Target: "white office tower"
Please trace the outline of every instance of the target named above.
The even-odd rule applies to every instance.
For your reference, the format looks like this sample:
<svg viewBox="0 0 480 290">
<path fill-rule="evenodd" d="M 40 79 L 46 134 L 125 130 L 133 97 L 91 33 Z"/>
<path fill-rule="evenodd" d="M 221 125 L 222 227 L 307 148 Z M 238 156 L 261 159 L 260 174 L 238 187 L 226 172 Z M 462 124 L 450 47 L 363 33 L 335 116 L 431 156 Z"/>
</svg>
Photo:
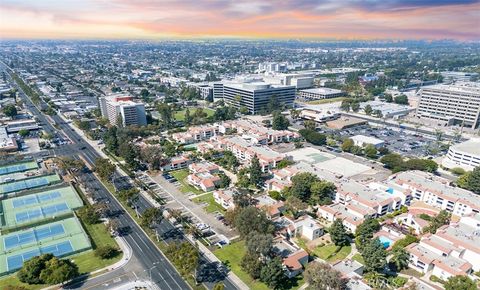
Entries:
<svg viewBox="0 0 480 290">
<path fill-rule="evenodd" d="M 417 110 L 417 117 L 438 120 L 448 125 L 456 125 L 473 128 L 477 128 L 480 122 L 479 118 L 480 112 L 480 83 L 470 82 L 465 82 L 452 85 L 443 85 L 443 84 L 424 87 L 419 91 L 420 99 Z"/>
<path fill-rule="evenodd" d="M 121 116 L 122 126 L 137 125 L 139 126 L 147 124 L 146 117 L 145 108 L 143 103 L 138 103 L 133 101 L 131 96 L 113 95 L 99 98 L 100 107 L 102 116 L 107 118 L 111 125 L 116 125 Z"/>
</svg>

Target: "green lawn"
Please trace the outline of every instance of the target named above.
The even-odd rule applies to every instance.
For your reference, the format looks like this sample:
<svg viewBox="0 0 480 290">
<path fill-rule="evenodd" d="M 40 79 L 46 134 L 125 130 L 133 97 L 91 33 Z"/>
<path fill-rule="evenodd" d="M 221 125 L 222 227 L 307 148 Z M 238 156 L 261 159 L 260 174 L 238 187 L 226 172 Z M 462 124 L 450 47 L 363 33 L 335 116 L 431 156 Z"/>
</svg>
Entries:
<svg viewBox="0 0 480 290">
<path fill-rule="evenodd" d="M 200 190 L 189 184 L 188 185 L 187 177 L 189 173 L 188 169 L 183 169 L 179 170 L 168 172 L 179 181 L 181 185 L 178 189 L 183 193 L 187 193 L 191 192 L 198 195 L 204 193 L 202 190 Z"/>
<path fill-rule="evenodd" d="M 320 258 L 329 262 L 335 262 L 343 259 L 346 258 L 351 251 L 351 246 L 346 246 L 342 247 L 339 249 L 333 244 L 329 245 L 327 245 L 320 247 L 318 247 L 313 250 L 313 254 L 314 254 Z"/>
<path fill-rule="evenodd" d="M 249 275 L 241 269 L 240 264 L 241 260 L 245 253 L 245 243 L 242 239 L 242 241 L 236 242 L 214 251 L 214 254 L 238 276 L 250 289 L 255 290 L 265 290 L 269 289 L 265 284 L 259 281 L 253 280 Z M 304 283 L 303 277 L 299 275 L 297 278 L 291 279 L 286 286 L 285 289 L 289 289 L 294 290 L 300 288 Z"/>
<path fill-rule="evenodd" d="M 270 289 L 263 283 L 258 281 L 253 280 L 249 275 L 241 269 L 240 264 L 241 260 L 245 253 L 245 241 L 238 241 L 240 242 L 233 243 L 222 248 L 214 251 L 214 254 L 236 274 L 250 289 L 257 290 L 266 290 Z"/>
<path fill-rule="evenodd" d="M 103 268 L 116 262 L 120 260 L 122 256 L 122 253 L 119 253 L 116 257 L 109 259 L 102 259 L 94 256 L 94 251 L 90 251 L 85 253 L 72 257 L 72 260 L 78 265 L 80 273 L 86 273 L 94 271 Z M 113 246 L 118 248 L 116 241 L 112 238 L 105 225 L 101 223 L 96 224 L 92 225 L 83 224 L 85 230 L 91 238 L 92 246 L 94 249 L 98 246 L 103 246 L 108 245 Z"/>
<path fill-rule="evenodd" d="M 178 121 L 184 121 L 186 109 L 180 111 L 176 111 L 174 114 L 174 118 Z M 209 117 L 212 116 L 215 112 L 214 110 L 207 108 L 202 108 L 205 113 L 207 113 L 208 118 Z M 190 112 L 190 116 L 193 116 L 194 112 L 195 112 L 196 108 L 189 108 Z"/>
<path fill-rule="evenodd" d="M 208 205 L 204 208 L 207 213 L 211 213 L 217 211 L 221 212 L 225 212 L 225 209 L 214 200 L 213 193 L 209 193 L 193 199 L 191 200 L 195 202 L 196 203 L 208 203 Z"/>
<path fill-rule="evenodd" d="M 351 258 L 354 260 L 364 265 L 365 263 L 365 262 L 362 256 L 360 256 L 362 255 L 358 253 L 356 254 Z"/>
</svg>

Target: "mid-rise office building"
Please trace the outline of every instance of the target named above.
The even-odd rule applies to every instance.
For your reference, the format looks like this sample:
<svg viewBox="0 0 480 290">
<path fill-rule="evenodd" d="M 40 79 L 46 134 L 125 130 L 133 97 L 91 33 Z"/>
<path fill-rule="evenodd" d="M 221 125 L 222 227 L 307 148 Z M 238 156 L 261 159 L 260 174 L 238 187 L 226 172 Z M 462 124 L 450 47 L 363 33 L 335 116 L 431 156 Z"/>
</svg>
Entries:
<svg viewBox="0 0 480 290">
<path fill-rule="evenodd" d="M 480 166 L 480 139 L 476 138 L 477 139 L 472 139 L 456 145 L 450 146 L 447 154 L 443 160 L 442 165 L 447 168 L 452 168 L 459 167 L 465 170 L 470 171 L 476 167 Z"/>
<path fill-rule="evenodd" d="M 312 89 L 300 90 L 299 92 L 301 97 L 308 100 L 314 100 L 327 99 L 339 97 L 343 96 L 344 94 L 345 93 L 340 90 L 328 88 L 314 88 Z"/>
<path fill-rule="evenodd" d="M 108 96 L 99 98 L 100 107 L 102 115 L 108 119 L 111 125 L 116 125 L 120 117 L 123 126 L 136 125 L 140 126 L 147 124 L 144 104 L 135 102 L 134 103 L 131 96 L 112 95 Z"/>
<path fill-rule="evenodd" d="M 459 72 L 449 71 L 445 71 L 441 73 L 444 82 L 450 82 L 461 81 L 465 82 L 472 81 L 473 79 L 478 77 L 478 73 L 470 72 Z"/>
<path fill-rule="evenodd" d="M 476 128 L 480 125 L 480 83 L 467 82 L 453 85 L 437 85 L 425 87 L 420 90 L 420 99 L 417 111 L 417 117 L 438 120 L 448 125 L 460 125 L 465 127 Z"/>
<path fill-rule="evenodd" d="M 260 81 L 251 81 L 253 82 L 245 81 L 247 82 L 235 83 L 223 83 L 223 98 L 226 103 L 238 109 L 246 107 L 251 114 L 256 114 L 266 110 L 273 97 L 280 108 L 281 106 L 286 107 L 292 107 L 295 99 L 295 86 L 274 85 Z"/>
</svg>

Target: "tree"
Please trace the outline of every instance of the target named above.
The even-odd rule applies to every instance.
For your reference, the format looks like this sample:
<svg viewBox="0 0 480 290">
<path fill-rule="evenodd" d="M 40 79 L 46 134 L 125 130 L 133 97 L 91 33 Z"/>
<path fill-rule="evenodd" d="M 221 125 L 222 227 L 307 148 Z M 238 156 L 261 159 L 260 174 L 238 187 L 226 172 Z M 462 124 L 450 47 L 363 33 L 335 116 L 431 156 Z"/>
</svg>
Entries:
<svg viewBox="0 0 480 290">
<path fill-rule="evenodd" d="M 224 172 L 221 172 L 217 175 L 220 177 L 220 181 L 218 185 L 219 188 L 226 188 L 230 186 L 231 181 L 230 177 L 225 174 Z"/>
<path fill-rule="evenodd" d="M 191 124 L 192 120 L 192 116 L 190 115 L 190 111 L 188 107 L 185 111 L 184 118 L 185 125 L 186 124 L 188 125 Z"/>
<path fill-rule="evenodd" d="M 290 124 L 287 118 L 282 114 L 278 112 L 277 112 L 273 114 L 272 127 L 272 129 L 277 130 L 286 130 Z"/>
<path fill-rule="evenodd" d="M 288 189 L 288 195 L 294 196 L 298 198 L 302 201 L 305 202 L 309 201 L 311 194 L 311 187 L 314 182 L 319 180 L 318 177 L 308 172 L 303 172 L 297 174 L 291 178 L 292 184 Z"/>
<path fill-rule="evenodd" d="M 365 156 L 369 158 L 376 158 L 377 156 L 378 151 L 377 151 L 376 147 L 371 144 L 367 144 L 364 149 Z"/>
<path fill-rule="evenodd" d="M 213 290 L 224 290 L 225 287 L 223 283 L 219 282 L 217 283 L 216 283 L 212 289 Z"/>
<path fill-rule="evenodd" d="M 307 266 L 304 274 L 305 280 L 310 286 L 306 289 L 325 290 L 342 290 L 346 289 L 348 281 L 341 272 L 336 270 L 326 263 L 311 262 Z"/>
<path fill-rule="evenodd" d="M 256 155 L 252 158 L 249 170 L 250 176 L 250 184 L 252 184 L 256 186 L 260 185 L 260 184 L 262 180 L 262 168 L 259 161 L 258 157 Z"/>
<path fill-rule="evenodd" d="M 317 181 L 313 182 L 310 187 L 311 196 L 310 197 L 309 203 L 313 205 L 324 205 L 331 204 L 332 202 L 332 195 L 333 197 L 336 190 L 336 186 L 331 182 L 320 180 Z"/>
<path fill-rule="evenodd" d="M 273 242 L 273 238 L 271 234 L 257 233 L 252 233 L 246 237 L 246 245 L 248 253 L 255 255 L 259 257 L 265 258 L 269 256 L 272 250 Z"/>
<path fill-rule="evenodd" d="M 394 102 L 397 104 L 407 105 L 409 104 L 408 99 L 409 98 L 405 95 L 399 95 L 394 98 Z"/>
<path fill-rule="evenodd" d="M 467 188 L 477 194 L 480 194 L 480 166 L 475 168 L 474 169 L 470 174 L 469 172 L 469 174 L 467 182 Z"/>
<path fill-rule="evenodd" d="M 342 149 L 342 151 L 347 152 L 351 152 L 352 149 L 354 145 L 354 141 L 352 139 L 348 138 L 349 139 L 344 140 L 341 147 Z"/>
<path fill-rule="evenodd" d="M 22 129 L 18 131 L 18 135 L 19 135 L 23 138 L 27 137 L 29 134 L 30 133 L 29 130 L 25 129 Z"/>
<path fill-rule="evenodd" d="M 369 286 L 373 287 L 375 289 L 385 289 L 387 281 L 385 276 L 383 273 L 375 272 L 377 271 L 372 271 L 365 274 L 364 277 L 367 282 Z"/>
<path fill-rule="evenodd" d="M 252 206 L 248 206 L 241 209 L 239 213 L 236 216 L 234 222 L 236 228 L 242 237 L 246 237 L 253 232 L 266 233 L 273 233 L 274 227 L 270 220 L 267 217 L 264 212 L 257 208 Z"/>
<path fill-rule="evenodd" d="M 387 254 L 385 249 L 383 245 L 378 238 L 374 238 L 367 242 L 361 251 L 361 254 L 365 262 L 365 266 L 368 271 L 382 271 L 385 267 L 387 263 L 386 258 Z"/>
<path fill-rule="evenodd" d="M 6 104 L 2 109 L 3 113 L 8 117 L 12 118 L 16 116 L 17 114 L 17 110 L 15 105 L 11 104 Z"/>
<path fill-rule="evenodd" d="M 24 262 L 22 268 L 17 272 L 17 276 L 20 281 L 24 283 L 31 284 L 42 284 L 43 280 L 40 277 L 41 272 L 45 267 L 46 262 L 54 257 L 52 254 L 44 254 L 39 256 L 36 256 Z"/>
<path fill-rule="evenodd" d="M 298 197 L 291 195 L 286 199 L 285 204 L 286 209 L 290 211 L 293 215 L 295 217 L 296 217 L 300 214 L 299 213 L 307 209 L 308 205 L 300 199 Z"/>
<path fill-rule="evenodd" d="M 103 245 L 97 247 L 94 252 L 94 255 L 102 259 L 108 259 L 112 258 L 118 254 L 118 252 L 117 248 L 110 245 Z"/>
<path fill-rule="evenodd" d="M 456 290 L 460 289 L 465 290 L 473 290 L 478 289 L 475 282 L 470 279 L 469 277 L 465 276 L 451 276 L 444 285 L 445 290 Z"/>
<path fill-rule="evenodd" d="M 345 246 L 349 245 L 348 233 L 347 232 L 343 224 L 341 219 L 336 219 L 332 224 L 329 229 L 329 231 L 331 239 L 336 246 Z"/>
<path fill-rule="evenodd" d="M 383 114 L 382 111 L 377 109 L 378 110 L 374 110 L 373 115 L 378 118 L 383 118 Z"/>
<path fill-rule="evenodd" d="M 366 105 L 364 108 L 364 110 L 365 114 L 370 115 L 373 111 L 372 107 L 370 105 Z"/>
<path fill-rule="evenodd" d="M 423 229 L 423 232 L 428 232 L 434 234 L 435 234 L 438 229 L 439 228 L 444 225 L 448 224 L 450 222 L 451 214 L 445 210 L 441 210 L 436 216 L 432 218 L 429 225 Z"/>
<path fill-rule="evenodd" d="M 118 192 L 118 195 L 120 199 L 126 201 L 129 206 L 132 206 L 134 202 L 136 202 L 139 198 L 139 190 L 136 188 L 129 188 L 131 189 L 122 190 Z"/>
<path fill-rule="evenodd" d="M 316 130 L 316 126 L 317 126 L 315 121 L 311 120 L 306 120 L 305 119 L 304 124 L 305 129 L 309 130 L 314 131 Z"/>
<path fill-rule="evenodd" d="M 292 119 L 296 120 L 297 119 L 300 117 L 300 113 L 301 111 L 296 109 L 292 109 L 290 110 L 290 114 L 292 118 Z"/>
<path fill-rule="evenodd" d="M 403 157 L 398 154 L 394 153 L 390 153 L 383 156 L 380 160 L 380 162 L 384 164 L 386 168 L 391 169 L 397 168 L 403 164 Z"/>
<path fill-rule="evenodd" d="M 352 102 L 350 106 L 351 106 L 351 110 L 354 112 L 358 112 L 360 109 L 360 104 L 357 102 Z"/>
<path fill-rule="evenodd" d="M 393 255 L 390 261 L 391 262 L 395 265 L 397 271 L 408 268 L 409 258 L 409 253 L 403 248 L 396 248 L 396 249 L 392 251 Z"/>
<path fill-rule="evenodd" d="M 277 161 L 276 167 L 277 169 L 281 169 L 289 166 L 294 164 L 294 162 L 288 159 L 284 159 L 282 160 L 278 162 Z"/>
<path fill-rule="evenodd" d="M 55 257 L 49 260 L 45 264 L 45 268 L 41 271 L 40 275 L 40 279 L 45 283 L 50 284 L 56 284 L 63 283 L 76 277 L 80 274 L 79 273 L 77 265 L 67 259 L 59 259 Z"/>
<path fill-rule="evenodd" d="M 343 100 L 341 104 L 340 108 L 342 111 L 349 112 L 350 110 L 350 102 L 346 100 Z"/>
<path fill-rule="evenodd" d="M 369 240 L 372 238 L 374 233 L 378 231 L 380 227 L 379 221 L 369 216 L 364 220 L 364 222 L 357 227 L 355 234 L 356 237 L 355 241 L 358 249 L 361 251 L 364 246 L 367 242 Z"/>
<path fill-rule="evenodd" d="M 242 269 L 243 270 L 250 275 L 253 279 L 257 279 L 260 278 L 262 268 L 263 264 L 259 257 L 253 254 L 251 254 L 247 252 L 242 258 L 240 265 Z"/>
<path fill-rule="evenodd" d="M 315 145 L 322 145 L 326 144 L 326 139 L 327 139 L 325 135 L 320 133 L 313 130 L 305 129 L 300 129 L 299 132 L 305 140 Z"/>
<path fill-rule="evenodd" d="M 162 218 L 161 210 L 159 208 L 155 208 L 151 207 L 153 208 L 147 208 L 143 213 L 141 219 L 141 224 L 146 227 L 150 228 L 154 225 L 160 222 Z"/>
<path fill-rule="evenodd" d="M 96 224 L 99 220 L 99 216 L 95 210 L 93 206 L 88 205 L 86 206 L 85 206 L 79 210 L 78 209 L 78 214 L 81 220 L 87 224 Z"/>
<path fill-rule="evenodd" d="M 108 159 L 101 158 L 97 158 L 95 161 L 95 172 L 99 175 L 101 179 L 106 180 L 110 180 L 115 171 L 116 167 L 115 165 L 111 163 Z"/>
<path fill-rule="evenodd" d="M 286 281 L 286 277 L 284 271 L 282 262 L 280 258 L 276 257 L 267 262 L 265 266 L 262 267 L 260 275 L 260 280 L 268 285 L 271 289 L 278 289 Z"/>
<path fill-rule="evenodd" d="M 195 246 L 188 242 L 177 242 L 175 243 L 169 243 L 164 251 L 166 255 L 179 271 L 182 276 L 186 276 L 192 274 L 198 266 L 199 260 L 199 250 Z"/>
<path fill-rule="evenodd" d="M 392 103 L 393 101 L 393 96 L 390 94 L 385 94 L 384 97 L 386 102 L 388 103 Z"/>
</svg>

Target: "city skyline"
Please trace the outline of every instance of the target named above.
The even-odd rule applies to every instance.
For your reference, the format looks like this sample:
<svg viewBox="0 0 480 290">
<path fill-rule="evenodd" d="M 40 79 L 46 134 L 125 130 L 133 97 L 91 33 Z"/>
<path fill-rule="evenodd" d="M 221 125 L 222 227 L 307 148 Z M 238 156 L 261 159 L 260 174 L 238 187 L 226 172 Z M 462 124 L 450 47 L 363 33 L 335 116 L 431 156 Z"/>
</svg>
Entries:
<svg viewBox="0 0 480 290">
<path fill-rule="evenodd" d="M 480 2 L 473 0 L 445 1 L 397 1 L 393 0 L 379 1 L 356 1 L 352 0 L 336 1 L 269 1 L 265 0 L 233 1 L 225 0 L 169 1 L 142 0 L 133 2 L 124 0 L 46 1 L 22 0 L 18 1 L 4 0 L 0 5 L 0 34 L 2 38 L 69 39 L 151 39 L 174 38 L 275 38 L 356 39 L 452 39 L 464 41 L 480 40 Z"/>
</svg>

